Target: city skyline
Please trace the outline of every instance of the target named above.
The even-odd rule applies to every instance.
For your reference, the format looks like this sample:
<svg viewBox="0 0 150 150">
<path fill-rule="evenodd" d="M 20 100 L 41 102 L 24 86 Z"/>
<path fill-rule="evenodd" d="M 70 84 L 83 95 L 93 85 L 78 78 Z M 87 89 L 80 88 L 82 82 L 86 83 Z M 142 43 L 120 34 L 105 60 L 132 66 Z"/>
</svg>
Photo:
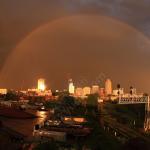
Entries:
<svg viewBox="0 0 150 150">
<path fill-rule="evenodd" d="M 39 90 L 44 91 L 49 89 L 55 91 L 59 90 L 60 91 L 67 90 L 68 88 L 68 82 L 70 86 L 71 85 L 72 90 L 75 90 L 77 88 L 91 87 L 91 88 L 95 86 L 104 89 L 107 87 L 106 82 L 111 82 L 111 89 L 108 90 L 111 91 L 112 91 L 117 89 L 119 84 L 121 89 L 125 89 L 125 92 L 129 92 L 131 88 L 138 88 L 133 84 L 131 84 L 127 83 L 127 86 L 125 86 L 119 82 L 114 82 L 114 80 L 110 78 L 108 78 L 102 73 L 101 73 L 94 79 L 90 81 L 85 78 L 82 77 L 77 80 L 78 79 L 74 80 L 73 78 L 69 78 L 65 80 L 62 81 L 64 81 L 64 85 L 62 86 L 52 86 L 49 81 L 45 78 L 41 77 L 36 79 L 36 77 L 32 82 L 32 86 L 31 84 L 24 86 L 24 79 L 20 87 L 16 88 L 9 87 L 11 88 L 4 87 L 0 87 L 0 89 L 14 90 L 23 91 L 28 89 L 33 90 L 31 89 L 36 90 L 36 89 Z M 138 89 L 137 90 L 141 93 L 145 93 L 150 94 L 145 91 Z"/>
<path fill-rule="evenodd" d="M 68 81 L 66 85 L 63 89 L 59 89 L 59 88 L 54 89 L 51 87 L 49 87 L 47 83 L 45 78 L 39 78 L 37 81 L 37 85 L 32 87 L 28 87 L 28 89 L 19 89 L 19 91 L 27 91 L 25 90 L 34 91 L 38 91 L 42 92 L 51 90 L 56 92 L 59 91 L 63 92 L 67 91 L 72 95 L 76 94 L 76 92 L 81 94 L 86 93 L 85 91 L 84 93 L 84 89 L 87 89 L 88 92 L 87 93 L 93 94 L 96 93 L 101 93 L 102 91 L 103 95 L 105 93 L 107 95 L 118 95 L 118 90 L 120 95 L 121 93 L 121 95 L 126 93 L 130 93 L 132 89 L 132 93 L 135 94 L 136 94 L 136 87 L 130 85 L 128 88 L 124 88 L 124 86 L 119 83 L 115 85 L 114 85 L 113 81 L 109 78 L 105 78 L 105 79 L 99 76 L 99 80 L 97 77 L 97 81 L 92 82 L 90 83 L 86 80 L 83 79 L 82 81 L 78 82 L 74 82 L 74 80 L 72 78 L 68 79 Z M 138 89 L 138 93 L 141 94 L 149 94 L 144 91 L 139 91 Z M 8 90 L 10 89 L 1 89 L 3 91 Z M 82 93 L 81 91 L 82 89 Z"/>
</svg>

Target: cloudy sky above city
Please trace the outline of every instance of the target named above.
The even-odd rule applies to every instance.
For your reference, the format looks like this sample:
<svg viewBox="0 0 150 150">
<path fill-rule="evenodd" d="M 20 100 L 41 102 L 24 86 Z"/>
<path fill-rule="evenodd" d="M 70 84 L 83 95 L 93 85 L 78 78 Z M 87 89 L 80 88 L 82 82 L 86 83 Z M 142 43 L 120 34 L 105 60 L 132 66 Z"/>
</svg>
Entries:
<svg viewBox="0 0 150 150">
<path fill-rule="evenodd" d="M 78 86 L 86 79 L 87 80 L 94 84 L 95 80 L 105 77 L 111 78 L 113 80 L 114 86 L 119 82 L 122 86 L 127 88 L 131 85 L 135 86 L 141 91 L 150 92 L 150 68 L 149 70 L 150 62 L 150 8 L 150 0 L 68 0 L 32 0 L 28 1 L 22 0 L 0 0 L 0 87 L 17 88 L 23 88 L 32 87 L 36 84 L 36 80 L 41 77 L 46 78 L 48 87 L 55 88 L 67 88 L 67 79 L 72 77 Z"/>
</svg>

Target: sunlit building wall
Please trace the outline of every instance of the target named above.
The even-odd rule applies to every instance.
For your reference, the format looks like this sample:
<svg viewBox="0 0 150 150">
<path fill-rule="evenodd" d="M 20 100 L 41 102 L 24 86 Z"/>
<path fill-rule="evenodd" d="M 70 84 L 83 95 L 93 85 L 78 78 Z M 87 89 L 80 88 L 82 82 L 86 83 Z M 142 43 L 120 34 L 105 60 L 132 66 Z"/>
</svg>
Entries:
<svg viewBox="0 0 150 150">
<path fill-rule="evenodd" d="M 132 90 L 132 94 L 135 95 L 137 94 L 137 92 L 136 88 L 133 88 Z"/>
<path fill-rule="evenodd" d="M 98 85 L 93 85 L 91 91 L 92 95 L 93 94 L 99 93 L 99 89 L 100 89 Z"/>
<path fill-rule="evenodd" d="M 75 91 L 75 95 L 78 96 L 83 96 L 83 89 L 81 88 L 76 88 Z"/>
<path fill-rule="evenodd" d="M 100 88 L 99 95 L 102 97 L 106 96 L 105 95 L 105 88 Z"/>
<path fill-rule="evenodd" d="M 125 94 L 124 93 L 124 88 L 121 88 L 113 90 L 112 95 L 116 96 L 121 95 Z"/>
<path fill-rule="evenodd" d="M 111 95 L 112 93 L 112 81 L 109 79 L 108 78 L 105 82 L 105 94 L 107 95 Z"/>
<path fill-rule="evenodd" d="M 0 94 L 5 94 L 3 95 L 7 94 L 7 91 L 9 90 L 5 89 L 0 89 Z"/>
<path fill-rule="evenodd" d="M 39 79 L 38 80 L 38 90 L 43 91 L 46 89 L 45 83 L 45 79 L 41 79 L 43 78 Z"/>
<path fill-rule="evenodd" d="M 120 95 L 123 95 L 124 93 L 124 88 L 120 88 L 119 91 Z"/>
<path fill-rule="evenodd" d="M 26 91 L 31 92 L 37 92 L 39 90 L 37 89 L 36 89 L 32 88 L 34 89 L 29 89 Z"/>
<path fill-rule="evenodd" d="M 75 92 L 75 87 L 71 78 L 69 81 L 69 92 L 70 94 L 74 94 Z"/>
<path fill-rule="evenodd" d="M 42 91 L 37 93 L 39 97 L 40 96 L 52 96 L 52 94 L 51 90 L 44 90 L 46 91 Z"/>
<path fill-rule="evenodd" d="M 118 94 L 118 89 L 114 89 L 116 90 L 113 90 L 112 94 L 115 96 L 119 95 Z"/>
<path fill-rule="evenodd" d="M 84 87 L 83 90 L 83 95 L 85 96 L 91 94 L 91 88 L 89 87 Z"/>
</svg>

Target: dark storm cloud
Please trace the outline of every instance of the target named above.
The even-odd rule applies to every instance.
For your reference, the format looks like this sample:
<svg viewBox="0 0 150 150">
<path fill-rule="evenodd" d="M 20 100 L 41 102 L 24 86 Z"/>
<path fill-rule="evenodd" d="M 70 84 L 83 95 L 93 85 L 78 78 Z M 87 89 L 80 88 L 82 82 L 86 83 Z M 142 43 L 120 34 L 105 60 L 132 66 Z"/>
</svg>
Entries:
<svg viewBox="0 0 150 150">
<path fill-rule="evenodd" d="M 20 41 L 31 31 L 37 27 L 56 18 L 63 16 L 76 14 L 77 13 L 93 13 L 112 16 L 124 21 L 134 26 L 140 30 L 145 34 L 150 35 L 150 31 L 149 27 L 150 21 L 150 0 L 144 0 L 146 1 L 141 0 L 137 1 L 138 0 L 103 0 L 56 0 L 32 0 L 28 1 L 22 0 L 0 0 L 0 33 L 1 31 L 0 37 L 1 41 L 7 41 L 3 43 L 2 42 L 1 47 L 8 45 L 12 48 Z"/>
</svg>

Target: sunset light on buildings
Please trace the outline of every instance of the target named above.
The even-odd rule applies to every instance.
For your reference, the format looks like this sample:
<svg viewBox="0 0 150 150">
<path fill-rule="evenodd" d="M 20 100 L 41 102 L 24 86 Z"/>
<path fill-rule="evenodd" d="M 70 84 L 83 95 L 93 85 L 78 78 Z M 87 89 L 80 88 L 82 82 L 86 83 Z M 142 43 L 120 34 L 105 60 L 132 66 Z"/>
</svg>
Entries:
<svg viewBox="0 0 150 150">
<path fill-rule="evenodd" d="M 41 78 L 39 79 L 38 80 L 38 90 L 43 91 L 46 89 L 45 83 L 45 79 Z"/>
</svg>

